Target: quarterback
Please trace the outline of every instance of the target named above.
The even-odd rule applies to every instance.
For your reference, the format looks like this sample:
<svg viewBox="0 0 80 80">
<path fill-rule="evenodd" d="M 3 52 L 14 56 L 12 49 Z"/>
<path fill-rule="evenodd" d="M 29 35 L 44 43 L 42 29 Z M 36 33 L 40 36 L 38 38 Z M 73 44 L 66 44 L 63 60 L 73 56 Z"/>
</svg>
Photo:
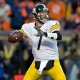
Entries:
<svg viewBox="0 0 80 80">
<path fill-rule="evenodd" d="M 58 21 L 54 20 L 49 20 L 49 12 L 47 7 L 43 4 L 37 4 L 33 9 L 32 11 L 33 17 L 36 21 L 36 22 L 29 23 L 27 24 L 23 24 L 21 30 L 14 30 L 11 34 L 11 36 L 16 32 L 22 33 L 24 35 L 18 39 L 21 40 L 22 38 L 26 38 L 26 37 L 30 38 L 30 39 L 32 43 L 32 51 L 34 58 L 34 60 L 29 68 L 26 73 L 23 80 L 35 80 L 39 78 L 41 76 L 45 74 L 47 74 L 51 76 L 54 80 L 66 80 L 65 76 L 62 69 L 59 61 L 59 57 L 57 44 L 57 40 L 61 40 L 62 38 L 62 34 L 61 36 L 59 29 L 60 31 L 60 25 Z M 9 42 L 11 42 L 10 40 Z"/>
</svg>

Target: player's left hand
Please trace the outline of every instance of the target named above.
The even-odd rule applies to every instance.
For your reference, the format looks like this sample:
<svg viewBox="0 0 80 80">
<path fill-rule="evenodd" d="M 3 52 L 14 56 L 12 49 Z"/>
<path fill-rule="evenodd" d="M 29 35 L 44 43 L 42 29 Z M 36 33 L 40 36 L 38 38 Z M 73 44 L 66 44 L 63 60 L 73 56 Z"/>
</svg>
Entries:
<svg viewBox="0 0 80 80">
<path fill-rule="evenodd" d="M 36 26 L 34 28 L 36 29 L 38 33 L 34 35 L 37 36 L 44 36 L 44 33 L 41 29 Z"/>
</svg>

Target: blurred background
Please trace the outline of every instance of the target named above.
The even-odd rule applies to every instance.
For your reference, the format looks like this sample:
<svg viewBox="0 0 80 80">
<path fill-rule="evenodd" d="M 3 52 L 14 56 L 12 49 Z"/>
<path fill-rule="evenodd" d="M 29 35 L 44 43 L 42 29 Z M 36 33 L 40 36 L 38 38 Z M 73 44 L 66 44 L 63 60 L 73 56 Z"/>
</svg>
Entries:
<svg viewBox="0 0 80 80">
<path fill-rule="evenodd" d="M 17 43 L 13 44 L 8 42 L 7 40 L 9 35 L 12 30 L 16 29 L 20 29 L 22 25 L 22 24 L 31 22 L 35 22 L 34 21 L 32 18 L 32 10 L 35 5 L 36 4 L 41 3 L 45 4 L 48 8 L 49 9 L 50 19 L 54 20 L 58 20 L 59 21 L 61 25 L 61 29 L 60 31 L 63 36 L 62 40 L 60 41 L 58 41 L 58 45 L 60 58 L 60 62 L 67 79 L 68 80 L 80 80 L 80 0 L 0 0 L 0 80 L 23 80 L 24 75 L 29 67 L 33 59 L 31 43 L 29 39 L 28 38 Z M 41 77 L 37 80 L 52 80 L 50 76 L 49 75 L 45 75 Z"/>
</svg>

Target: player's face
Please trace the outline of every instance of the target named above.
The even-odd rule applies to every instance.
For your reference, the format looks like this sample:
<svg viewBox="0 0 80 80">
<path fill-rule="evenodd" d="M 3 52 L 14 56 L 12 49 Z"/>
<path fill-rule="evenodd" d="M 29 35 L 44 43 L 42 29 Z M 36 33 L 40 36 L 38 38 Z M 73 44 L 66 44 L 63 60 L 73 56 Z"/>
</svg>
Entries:
<svg viewBox="0 0 80 80">
<path fill-rule="evenodd" d="M 47 19 L 46 14 L 47 16 L 47 12 L 46 11 L 42 11 L 38 13 L 38 16 L 40 16 L 41 20 Z"/>
</svg>

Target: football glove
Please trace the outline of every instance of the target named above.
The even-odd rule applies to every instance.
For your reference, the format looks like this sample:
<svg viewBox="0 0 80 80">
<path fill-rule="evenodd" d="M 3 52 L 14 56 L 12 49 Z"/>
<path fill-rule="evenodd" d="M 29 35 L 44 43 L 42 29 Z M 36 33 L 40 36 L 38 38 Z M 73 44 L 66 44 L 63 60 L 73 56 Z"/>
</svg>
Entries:
<svg viewBox="0 0 80 80">
<path fill-rule="evenodd" d="M 34 28 L 36 29 L 38 33 L 34 35 L 37 36 L 46 36 L 47 38 L 47 33 L 42 31 L 39 27 L 35 26 Z"/>
</svg>

